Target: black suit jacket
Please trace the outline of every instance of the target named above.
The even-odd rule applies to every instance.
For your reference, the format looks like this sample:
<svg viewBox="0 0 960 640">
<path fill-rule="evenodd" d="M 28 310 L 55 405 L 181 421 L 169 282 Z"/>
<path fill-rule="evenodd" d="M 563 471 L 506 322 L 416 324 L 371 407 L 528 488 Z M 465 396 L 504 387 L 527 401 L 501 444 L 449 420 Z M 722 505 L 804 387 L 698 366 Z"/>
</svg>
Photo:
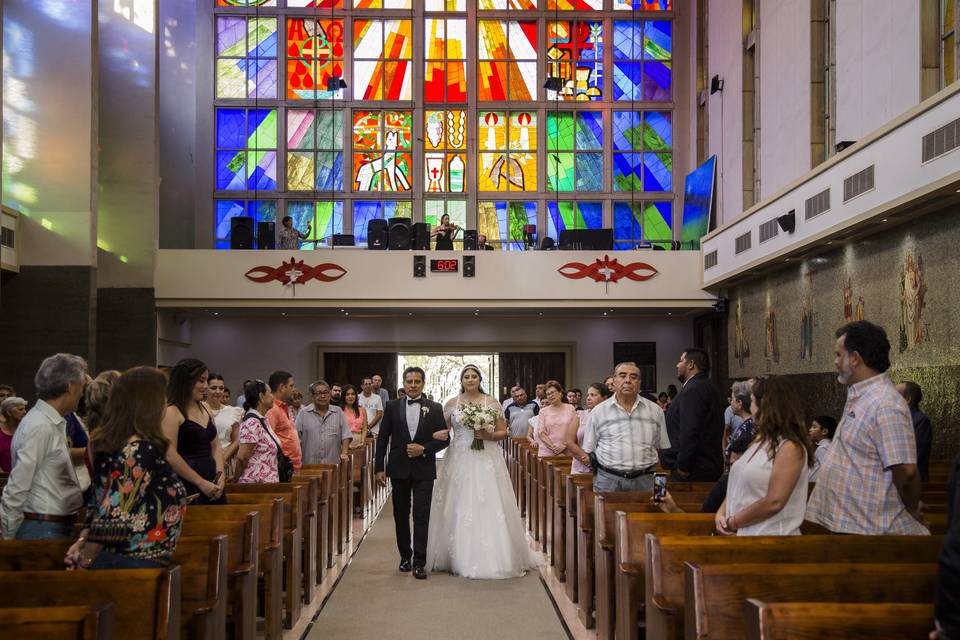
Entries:
<svg viewBox="0 0 960 640">
<path fill-rule="evenodd" d="M 938 587 L 935 612 L 937 619 L 947 633 L 948 638 L 960 638 L 960 455 L 953 462 L 947 486 L 948 508 L 948 530 L 939 559 Z"/>
<path fill-rule="evenodd" d="M 928 417 L 918 408 L 910 406 L 910 408 L 916 440 L 917 464 L 919 472 L 922 482 L 928 482 L 929 478 L 929 461 L 932 449 L 932 444 L 933 434 L 932 425 Z"/>
<path fill-rule="evenodd" d="M 386 405 L 380 427 L 376 451 L 375 472 L 379 473 L 385 470 L 389 478 L 423 480 L 436 478 L 435 454 L 447 446 L 449 442 L 432 439 L 433 433 L 447 428 L 444 418 L 442 406 L 423 397 L 422 406 L 428 408 L 428 412 L 419 411 L 420 420 L 413 441 L 410 437 L 406 416 L 407 398 L 402 398 L 390 401 Z M 424 445 L 424 454 L 416 458 L 407 457 L 406 446 L 412 442 Z"/>
<path fill-rule="evenodd" d="M 721 476 L 723 469 L 722 440 L 724 427 L 723 416 L 723 404 L 720 395 L 705 373 L 701 373 L 688 380 L 667 410 L 665 418 L 671 449 L 664 453 L 664 465 L 690 474 L 689 481 L 713 481 Z"/>
</svg>

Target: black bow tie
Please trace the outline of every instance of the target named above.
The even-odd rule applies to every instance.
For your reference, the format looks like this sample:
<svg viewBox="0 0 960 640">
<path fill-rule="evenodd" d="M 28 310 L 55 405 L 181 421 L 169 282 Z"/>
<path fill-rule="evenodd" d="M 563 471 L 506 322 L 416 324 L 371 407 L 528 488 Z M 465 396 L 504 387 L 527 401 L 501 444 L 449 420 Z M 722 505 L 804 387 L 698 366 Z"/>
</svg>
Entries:
<svg viewBox="0 0 960 640">
<path fill-rule="evenodd" d="M 415 399 L 409 399 L 408 397 L 407 404 L 408 406 L 414 404 L 421 404 L 422 407 L 422 396 Z"/>
</svg>

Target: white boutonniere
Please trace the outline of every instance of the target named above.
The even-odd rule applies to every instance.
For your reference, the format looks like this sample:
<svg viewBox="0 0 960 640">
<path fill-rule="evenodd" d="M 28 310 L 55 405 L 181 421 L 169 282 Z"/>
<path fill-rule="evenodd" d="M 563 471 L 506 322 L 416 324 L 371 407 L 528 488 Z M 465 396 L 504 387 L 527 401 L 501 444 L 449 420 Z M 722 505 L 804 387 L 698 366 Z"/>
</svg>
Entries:
<svg viewBox="0 0 960 640">
<path fill-rule="evenodd" d="M 427 406 L 421 406 L 421 412 L 422 416 L 425 416 L 428 412 L 429 414 L 430 408 Z"/>
</svg>

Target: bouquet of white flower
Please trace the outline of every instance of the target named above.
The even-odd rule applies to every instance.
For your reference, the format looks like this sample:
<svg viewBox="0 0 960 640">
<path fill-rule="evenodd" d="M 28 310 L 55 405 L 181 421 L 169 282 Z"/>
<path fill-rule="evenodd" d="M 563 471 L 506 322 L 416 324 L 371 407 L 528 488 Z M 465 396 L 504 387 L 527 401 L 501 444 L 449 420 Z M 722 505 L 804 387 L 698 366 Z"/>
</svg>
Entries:
<svg viewBox="0 0 960 640">
<path fill-rule="evenodd" d="M 475 432 L 484 431 L 491 433 L 495 431 L 498 412 L 492 407 L 470 404 L 462 405 L 458 410 L 459 414 L 458 419 L 461 424 Z M 484 446 L 483 441 L 475 438 L 471 445 L 471 449 L 478 450 L 483 450 Z"/>
</svg>

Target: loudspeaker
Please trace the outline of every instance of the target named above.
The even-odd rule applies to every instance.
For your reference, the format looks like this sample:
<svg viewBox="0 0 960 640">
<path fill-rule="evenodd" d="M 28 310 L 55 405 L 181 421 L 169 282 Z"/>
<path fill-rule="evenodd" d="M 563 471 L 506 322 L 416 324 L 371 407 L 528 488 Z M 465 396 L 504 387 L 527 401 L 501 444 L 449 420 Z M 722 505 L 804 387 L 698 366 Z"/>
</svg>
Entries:
<svg viewBox="0 0 960 640">
<path fill-rule="evenodd" d="M 476 270 L 475 261 L 476 256 L 472 255 L 463 255 L 463 277 L 475 277 Z"/>
<path fill-rule="evenodd" d="M 254 240 L 253 225 L 253 218 L 244 216 L 232 218 L 230 224 L 230 245 L 231 249 L 252 249 Z"/>
<path fill-rule="evenodd" d="M 857 141 L 847 140 L 843 140 L 835 144 L 835 150 L 837 154 L 843 151 L 847 148 L 855 144 Z"/>
<path fill-rule="evenodd" d="M 464 231 L 464 250 L 477 250 L 478 242 L 478 231 L 474 229 L 469 229 Z"/>
<path fill-rule="evenodd" d="M 416 278 L 421 278 L 426 277 L 426 257 L 422 255 L 415 255 L 413 265 L 413 276 Z"/>
<path fill-rule="evenodd" d="M 414 250 L 429 250 L 430 246 L 429 224 L 423 222 L 419 222 L 412 225 L 412 244 Z"/>
<path fill-rule="evenodd" d="M 367 239 L 368 249 L 379 250 L 387 250 L 389 237 L 387 221 L 382 219 L 370 219 L 367 225 Z"/>
<path fill-rule="evenodd" d="M 355 236 L 352 234 L 334 234 L 332 237 L 332 246 L 355 246 Z"/>
<path fill-rule="evenodd" d="M 276 241 L 275 222 L 271 221 L 262 221 L 257 223 L 257 245 L 258 249 L 276 249 Z"/>
<path fill-rule="evenodd" d="M 392 250 L 409 250 L 411 247 L 411 239 L 410 218 L 391 218 L 389 221 L 389 242 L 388 247 Z"/>
<path fill-rule="evenodd" d="M 795 216 L 795 210 L 791 210 L 786 214 L 778 217 L 777 220 L 778 226 L 784 231 L 788 233 L 794 233 L 796 221 Z"/>
<path fill-rule="evenodd" d="M 548 236 L 542 239 L 540 245 L 540 250 L 552 250 L 556 249 L 556 247 L 554 239 Z"/>
</svg>

